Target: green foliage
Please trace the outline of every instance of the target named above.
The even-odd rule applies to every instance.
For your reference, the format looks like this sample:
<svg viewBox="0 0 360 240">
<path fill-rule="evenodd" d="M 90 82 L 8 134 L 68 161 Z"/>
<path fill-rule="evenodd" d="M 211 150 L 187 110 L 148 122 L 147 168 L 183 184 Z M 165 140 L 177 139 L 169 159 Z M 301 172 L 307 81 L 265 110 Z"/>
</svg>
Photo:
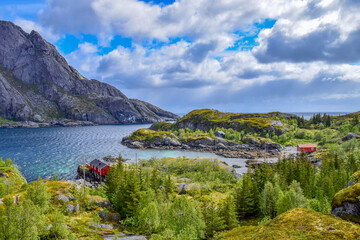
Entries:
<svg viewBox="0 0 360 240">
<path fill-rule="evenodd" d="M 166 122 L 156 122 L 151 125 L 150 129 L 156 131 L 170 131 L 172 129 L 173 125 L 172 123 Z"/>
<path fill-rule="evenodd" d="M 221 216 L 222 214 L 221 210 L 223 209 L 218 208 L 214 202 L 209 202 L 204 204 L 203 211 L 204 219 L 206 227 L 206 236 L 209 238 L 213 237 L 216 233 L 217 232 L 224 230 L 226 226 L 224 218 Z"/>
<path fill-rule="evenodd" d="M 267 182 L 260 196 L 260 210 L 263 216 L 266 217 L 272 218 L 276 216 L 277 214 L 276 206 L 279 196 L 282 196 L 283 194 L 279 186 L 276 183 L 275 188 L 271 182 Z"/>
<path fill-rule="evenodd" d="M 63 214 L 57 211 L 53 213 L 50 219 L 52 226 L 50 229 L 50 232 L 49 237 L 53 238 L 54 239 L 75 239 L 75 237 L 68 229 Z"/>
<path fill-rule="evenodd" d="M 225 228 L 226 229 L 230 229 L 235 228 L 238 222 L 237 219 L 237 215 L 235 202 L 233 197 L 230 195 L 222 204 L 220 208 L 221 209 L 220 214 L 220 215 L 224 222 Z"/>
<path fill-rule="evenodd" d="M 140 229 L 144 232 L 148 234 L 151 234 L 156 232 L 160 226 L 160 218 L 157 204 L 154 202 L 150 202 L 149 204 L 140 210 L 138 218 L 139 226 Z"/>
<path fill-rule="evenodd" d="M 27 239 L 38 239 L 41 232 L 45 224 L 43 215 L 41 211 L 38 206 L 34 205 L 31 201 L 27 200 L 22 202 L 18 205 L 14 203 L 14 198 L 5 198 L 4 201 L 5 206 L 0 208 L 0 239 L 8 240 Z"/>
<path fill-rule="evenodd" d="M 194 239 L 203 238 L 205 235 L 205 230 L 206 228 L 203 215 L 196 201 L 189 200 L 186 196 L 183 196 L 178 198 L 174 198 L 174 200 L 171 204 L 167 213 L 167 228 L 171 229 L 175 234 L 175 235 L 179 235 L 185 239 Z"/>
<path fill-rule="evenodd" d="M 50 195 L 47 191 L 47 187 L 42 181 L 40 177 L 38 180 L 39 181 L 32 182 L 34 183 L 28 185 L 27 191 L 25 197 L 27 199 L 31 201 L 43 211 L 45 211 L 48 209 L 49 205 Z"/>
<path fill-rule="evenodd" d="M 310 239 L 316 239 L 339 240 L 337 239 L 351 240 L 360 238 L 360 226 L 356 224 L 336 218 L 328 214 L 318 213 L 308 209 L 293 209 L 260 226 L 240 226 L 221 235 L 221 239 L 226 240 L 241 240 L 264 239 L 270 239 L 274 240 L 287 239 L 297 240 Z"/>
<path fill-rule="evenodd" d="M 287 191 L 283 194 L 279 193 L 279 198 L 276 205 L 277 210 L 277 214 L 281 214 L 289 210 L 296 208 L 307 208 L 308 204 L 307 200 L 303 194 L 302 190 L 299 183 L 295 181 L 293 181 L 288 191 Z"/>
</svg>

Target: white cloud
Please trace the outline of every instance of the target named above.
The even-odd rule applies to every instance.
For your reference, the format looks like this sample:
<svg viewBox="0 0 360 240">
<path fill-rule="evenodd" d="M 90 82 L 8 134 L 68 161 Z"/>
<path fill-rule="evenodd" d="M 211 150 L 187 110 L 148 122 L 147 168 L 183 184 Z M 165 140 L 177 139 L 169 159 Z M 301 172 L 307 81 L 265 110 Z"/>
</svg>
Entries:
<svg viewBox="0 0 360 240">
<path fill-rule="evenodd" d="M 38 24 L 32 21 L 20 18 L 16 18 L 18 19 L 15 19 L 14 23 L 19 26 L 26 32 L 30 33 L 33 29 L 34 30 L 40 33 L 46 40 L 54 42 L 60 39 L 61 36 L 58 34 L 54 34 L 51 29 L 45 28 Z"/>
<path fill-rule="evenodd" d="M 206 0 L 179 0 L 170 5 L 163 7 L 134 0 L 51 0 L 48 7 L 40 13 L 41 24 L 58 33 L 83 33 L 96 34 L 100 40 L 99 46 L 87 43 L 80 45 L 78 50 L 66 56 L 69 62 L 79 68 L 85 75 L 111 83 L 139 98 L 147 100 L 156 96 L 158 103 L 169 98 L 169 104 L 187 103 L 196 106 L 224 104 L 244 101 L 256 103 L 278 99 L 280 103 L 286 99 L 305 102 L 326 99 L 335 99 L 342 100 L 351 98 L 346 96 L 358 97 L 357 93 L 347 95 L 346 91 L 360 86 L 360 66 L 355 64 L 360 61 L 360 2 L 352 0 L 271 0 L 231 0 L 216 1 Z M 241 38 L 235 32 L 240 30 L 255 32 L 253 24 L 265 19 L 277 19 L 276 23 L 272 29 L 262 29 L 257 40 L 259 45 L 251 51 L 225 51 Z M 108 45 L 113 36 L 119 34 L 133 39 L 133 48 L 129 49 L 120 46 L 104 56 L 98 54 L 100 46 Z M 144 40 L 157 39 L 166 42 L 173 37 L 188 39 L 155 48 L 148 48 L 140 43 Z"/>
</svg>

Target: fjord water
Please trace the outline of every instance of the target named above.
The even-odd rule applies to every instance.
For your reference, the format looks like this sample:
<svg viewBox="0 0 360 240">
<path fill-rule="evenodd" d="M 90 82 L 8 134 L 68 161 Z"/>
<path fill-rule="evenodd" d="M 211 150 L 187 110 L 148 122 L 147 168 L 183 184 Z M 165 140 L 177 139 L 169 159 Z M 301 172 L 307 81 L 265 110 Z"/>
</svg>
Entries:
<svg viewBox="0 0 360 240">
<path fill-rule="evenodd" d="M 134 161 L 136 153 L 139 159 L 149 159 L 152 157 L 176 157 L 181 156 L 192 157 L 204 157 L 217 158 L 225 161 L 230 165 L 235 164 L 244 166 L 244 159 L 226 159 L 211 153 L 197 152 L 177 150 L 145 150 L 131 149 L 126 147 L 121 144 L 121 139 L 139 128 L 147 128 L 151 125 L 105 125 L 101 126 L 79 127 L 60 127 L 29 129 L 0 129 L 0 155 L 3 159 L 10 158 L 19 166 L 21 171 L 28 181 L 36 180 L 39 177 L 46 178 L 50 177 L 55 173 L 59 175 L 59 179 L 75 179 L 77 167 L 82 161 L 83 152 L 85 155 L 85 161 L 88 162 L 95 158 L 110 155 L 118 156 L 119 154 Z M 246 169 L 241 168 L 236 171 L 240 173 Z"/>
</svg>

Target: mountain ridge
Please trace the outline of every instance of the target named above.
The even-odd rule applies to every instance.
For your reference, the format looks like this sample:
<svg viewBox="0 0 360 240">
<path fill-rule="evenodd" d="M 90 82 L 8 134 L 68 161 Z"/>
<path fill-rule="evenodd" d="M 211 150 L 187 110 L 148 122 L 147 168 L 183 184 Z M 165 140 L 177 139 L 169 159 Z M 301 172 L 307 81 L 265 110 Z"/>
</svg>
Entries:
<svg viewBox="0 0 360 240">
<path fill-rule="evenodd" d="M 35 31 L 27 33 L 13 23 L 6 21 L 0 21 L 0 74 L 0 116 L 9 120 L 18 121 L 51 122 L 55 119 L 66 119 L 92 122 L 96 124 L 116 124 L 149 123 L 161 121 L 175 121 L 178 116 L 144 101 L 129 98 L 118 89 L 106 83 L 93 79 L 87 79 L 74 68 L 68 64 L 65 58 L 57 51 L 55 46 L 43 39 L 40 34 Z"/>
</svg>

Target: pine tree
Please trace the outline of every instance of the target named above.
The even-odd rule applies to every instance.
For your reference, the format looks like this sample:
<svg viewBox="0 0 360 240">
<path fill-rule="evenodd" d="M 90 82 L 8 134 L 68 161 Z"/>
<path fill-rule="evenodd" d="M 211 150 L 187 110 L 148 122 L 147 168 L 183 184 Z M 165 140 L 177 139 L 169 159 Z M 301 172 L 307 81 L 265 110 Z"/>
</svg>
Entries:
<svg viewBox="0 0 360 240">
<path fill-rule="evenodd" d="M 230 229 L 234 228 L 237 224 L 238 223 L 237 218 L 236 208 L 234 200 L 234 198 L 230 195 L 222 204 L 220 208 L 221 209 L 220 213 L 226 227 L 226 229 Z"/>
<path fill-rule="evenodd" d="M 211 202 L 207 203 L 205 203 L 203 209 L 203 213 L 206 226 L 206 234 L 207 238 L 212 238 L 215 233 L 219 231 L 221 231 L 225 229 L 225 223 L 224 219 L 221 215 L 220 208 L 217 207 L 215 203 Z"/>
</svg>

